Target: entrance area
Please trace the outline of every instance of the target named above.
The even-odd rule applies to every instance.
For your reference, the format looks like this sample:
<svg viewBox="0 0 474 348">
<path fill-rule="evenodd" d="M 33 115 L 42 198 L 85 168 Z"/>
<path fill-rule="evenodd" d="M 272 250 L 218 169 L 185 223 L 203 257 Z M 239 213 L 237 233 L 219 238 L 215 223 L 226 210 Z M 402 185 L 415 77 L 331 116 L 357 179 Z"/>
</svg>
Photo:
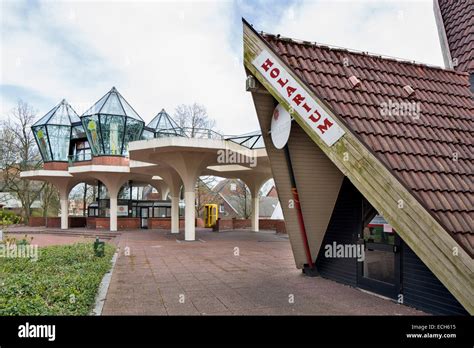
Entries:
<svg viewBox="0 0 474 348">
<path fill-rule="evenodd" d="M 142 229 L 147 229 L 148 227 L 148 219 L 149 213 L 148 215 L 149 208 L 145 207 L 143 207 L 141 208 L 140 221 L 141 221 L 140 226 Z"/>
<path fill-rule="evenodd" d="M 359 287 L 391 298 L 396 298 L 400 290 L 400 239 L 396 234 L 392 227 L 378 214 L 363 230 L 359 237 L 359 244 L 364 245 L 364 260 L 358 263 L 357 282 Z"/>
</svg>

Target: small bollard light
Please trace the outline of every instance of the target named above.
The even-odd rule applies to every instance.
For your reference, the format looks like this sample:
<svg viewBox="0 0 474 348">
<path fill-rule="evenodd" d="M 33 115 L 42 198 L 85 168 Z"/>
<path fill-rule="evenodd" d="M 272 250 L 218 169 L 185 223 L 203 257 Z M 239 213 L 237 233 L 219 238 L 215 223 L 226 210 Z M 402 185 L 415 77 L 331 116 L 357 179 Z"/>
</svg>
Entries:
<svg viewBox="0 0 474 348">
<path fill-rule="evenodd" d="M 105 242 L 99 240 L 99 237 L 96 237 L 96 239 L 94 243 L 94 250 L 95 256 L 99 257 L 103 257 L 105 253 Z"/>
</svg>

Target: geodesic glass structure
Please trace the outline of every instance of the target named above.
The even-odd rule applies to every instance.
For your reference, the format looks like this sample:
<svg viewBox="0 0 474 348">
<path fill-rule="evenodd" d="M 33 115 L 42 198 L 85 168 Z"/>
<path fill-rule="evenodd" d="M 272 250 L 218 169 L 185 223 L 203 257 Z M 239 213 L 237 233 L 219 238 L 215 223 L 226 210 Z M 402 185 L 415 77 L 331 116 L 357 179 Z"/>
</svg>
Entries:
<svg viewBox="0 0 474 348">
<path fill-rule="evenodd" d="M 68 159 L 69 150 L 72 128 L 77 126 L 81 122 L 79 116 L 67 102 L 63 99 L 60 103 L 51 110 L 44 116 L 32 125 L 32 129 L 42 157 L 44 162 L 61 161 L 67 161 Z"/>
<path fill-rule="evenodd" d="M 114 87 L 81 116 L 82 124 L 85 130 L 93 156 L 113 155 L 124 156 L 128 153 L 128 143 L 131 141 L 140 140 L 144 126 L 144 122 L 138 114 Z"/>
<path fill-rule="evenodd" d="M 181 136 L 185 136 L 184 130 L 168 115 L 163 108 L 150 122 L 147 126 L 147 128 L 153 129 L 155 133 L 155 137 L 159 138 L 160 137 Z"/>
</svg>

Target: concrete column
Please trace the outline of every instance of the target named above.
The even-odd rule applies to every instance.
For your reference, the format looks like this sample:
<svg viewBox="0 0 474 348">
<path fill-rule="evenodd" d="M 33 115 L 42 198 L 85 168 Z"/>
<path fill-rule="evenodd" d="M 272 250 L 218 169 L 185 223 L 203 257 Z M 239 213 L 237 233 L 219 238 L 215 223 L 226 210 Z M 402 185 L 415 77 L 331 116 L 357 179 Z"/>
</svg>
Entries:
<svg viewBox="0 0 474 348">
<path fill-rule="evenodd" d="M 110 195 L 110 231 L 113 232 L 117 231 L 117 195 L 113 196 L 109 193 Z"/>
<path fill-rule="evenodd" d="M 179 233 L 179 195 L 177 196 L 171 196 L 171 233 Z"/>
<path fill-rule="evenodd" d="M 186 185 L 185 188 L 185 241 L 195 241 L 195 189 L 194 185 Z"/>
<path fill-rule="evenodd" d="M 265 175 L 244 176 L 244 174 L 241 178 L 248 186 L 252 196 L 252 206 L 251 223 L 251 227 L 252 231 L 259 232 L 259 193 L 262 186 L 270 177 L 268 175 L 264 174 Z"/>
<path fill-rule="evenodd" d="M 68 209 L 69 205 L 68 194 L 69 193 L 67 189 L 63 189 L 60 191 L 60 195 L 61 215 L 61 229 L 66 230 L 68 229 Z"/>
<path fill-rule="evenodd" d="M 259 231 L 259 198 L 258 191 L 256 192 L 252 192 L 252 208 L 251 223 L 251 227 L 252 231 L 257 232 Z"/>
</svg>

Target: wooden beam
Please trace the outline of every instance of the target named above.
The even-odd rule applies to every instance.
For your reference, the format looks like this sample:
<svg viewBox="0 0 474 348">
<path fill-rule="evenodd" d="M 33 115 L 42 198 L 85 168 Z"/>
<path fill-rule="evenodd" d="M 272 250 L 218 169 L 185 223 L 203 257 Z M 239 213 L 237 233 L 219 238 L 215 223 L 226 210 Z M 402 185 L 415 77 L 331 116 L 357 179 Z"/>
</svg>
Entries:
<svg viewBox="0 0 474 348">
<path fill-rule="evenodd" d="M 474 281 L 473 273 L 474 265 L 473 260 L 467 253 L 394 175 L 344 124 L 339 118 L 271 49 L 261 37 L 244 22 L 244 62 L 245 66 L 271 94 L 274 98 L 288 110 L 294 110 L 290 106 L 252 64 L 253 60 L 264 50 L 270 53 L 274 59 L 286 68 L 288 72 L 320 106 L 324 109 L 346 133 L 332 146 L 328 146 L 303 119 L 302 115 L 295 111 L 293 117 L 313 141 L 366 198 L 384 217 L 395 229 L 400 236 L 467 310 L 470 314 L 474 314 Z"/>
</svg>

